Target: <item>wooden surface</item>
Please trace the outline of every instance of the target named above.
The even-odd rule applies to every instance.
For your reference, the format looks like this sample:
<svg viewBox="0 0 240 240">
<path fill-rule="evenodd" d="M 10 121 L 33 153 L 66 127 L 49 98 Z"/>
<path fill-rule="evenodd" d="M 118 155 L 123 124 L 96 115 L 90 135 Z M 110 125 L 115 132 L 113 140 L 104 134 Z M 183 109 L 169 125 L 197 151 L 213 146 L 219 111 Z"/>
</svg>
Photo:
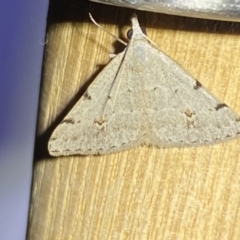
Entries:
<svg viewBox="0 0 240 240">
<path fill-rule="evenodd" d="M 76 102 L 103 67 L 109 60 L 109 54 L 121 52 L 125 48 L 110 36 L 97 27 L 89 20 L 88 11 L 92 13 L 97 22 L 126 41 L 125 34 L 130 25 L 130 17 L 133 10 L 80 1 L 69 1 L 69 3 L 51 3 L 47 36 L 39 114 L 38 131 L 36 142 L 35 162 L 28 230 L 28 240 L 102 239 L 137 239 L 162 239 L 166 240 L 205 239 L 240 239 L 240 139 L 218 145 L 194 148 L 157 149 L 152 147 L 143 147 L 105 156 L 84 157 L 80 156 L 53 158 L 47 155 L 47 141 L 52 131 Z M 166 53 L 183 66 L 215 95 L 240 113 L 239 91 L 240 87 L 240 24 L 187 18 L 146 12 L 137 12 L 140 24 L 146 28 L 148 36 Z"/>
</svg>

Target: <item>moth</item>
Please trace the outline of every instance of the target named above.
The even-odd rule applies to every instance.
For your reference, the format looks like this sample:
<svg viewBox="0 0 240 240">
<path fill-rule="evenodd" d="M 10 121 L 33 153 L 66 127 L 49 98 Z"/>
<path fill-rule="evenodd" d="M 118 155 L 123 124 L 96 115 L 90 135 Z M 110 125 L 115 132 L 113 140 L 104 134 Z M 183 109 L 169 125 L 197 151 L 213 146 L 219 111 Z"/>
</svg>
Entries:
<svg viewBox="0 0 240 240">
<path fill-rule="evenodd" d="M 139 25 L 137 16 L 133 15 L 131 19 L 132 25 L 132 37 L 124 51 L 114 57 L 96 78 L 81 98 L 54 131 L 49 141 L 48 148 L 51 155 L 55 156 L 79 154 L 84 155 L 106 154 L 124 150 L 144 144 L 159 147 L 188 147 L 212 144 L 238 137 L 240 133 L 240 117 L 224 103 L 220 101 L 205 89 L 202 84 L 189 75 L 182 67 L 155 46 L 142 31 Z"/>
</svg>

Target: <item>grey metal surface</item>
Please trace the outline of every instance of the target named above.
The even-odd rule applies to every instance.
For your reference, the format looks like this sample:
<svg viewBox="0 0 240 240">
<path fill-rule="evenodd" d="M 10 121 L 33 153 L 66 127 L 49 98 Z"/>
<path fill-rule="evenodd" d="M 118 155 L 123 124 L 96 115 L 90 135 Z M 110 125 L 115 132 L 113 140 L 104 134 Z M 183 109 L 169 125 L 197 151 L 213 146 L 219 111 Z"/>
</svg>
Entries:
<svg viewBox="0 0 240 240">
<path fill-rule="evenodd" d="M 122 7 L 126 7 L 141 10 L 163 13 L 174 15 L 186 16 L 190 17 L 210 19 L 230 21 L 235 21 L 240 22 L 240 0 L 91 0 L 96 2 L 118 6 Z"/>
</svg>

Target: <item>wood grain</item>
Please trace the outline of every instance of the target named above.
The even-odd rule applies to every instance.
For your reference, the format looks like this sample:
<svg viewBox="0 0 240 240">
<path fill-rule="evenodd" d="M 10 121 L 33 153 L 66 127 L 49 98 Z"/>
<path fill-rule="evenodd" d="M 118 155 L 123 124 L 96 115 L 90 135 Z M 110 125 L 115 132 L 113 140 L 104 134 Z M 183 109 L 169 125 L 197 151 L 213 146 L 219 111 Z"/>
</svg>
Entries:
<svg viewBox="0 0 240 240">
<path fill-rule="evenodd" d="M 76 102 L 103 67 L 109 60 L 109 54 L 121 52 L 124 47 L 110 36 L 94 25 L 88 18 L 89 10 L 99 24 L 126 41 L 125 34 L 130 25 L 130 17 L 133 10 L 80 1 L 70 1 L 64 4 L 51 2 L 49 16 L 43 70 L 43 74 L 36 143 L 35 161 L 28 229 L 28 240 L 99 239 L 138 239 L 162 239 L 166 240 L 181 239 L 240 239 L 240 139 L 218 145 L 195 148 L 185 148 L 159 149 L 145 146 L 119 153 L 103 156 L 81 157 L 83 156 L 52 158 L 47 154 L 47 142 L 52 131 Z M 187 18 L 147 12 L 137 12 L 140 24 L 146 28 L 148 36 L 166 53 L 182 65 L 206 87 L 219 98 L 240 113 L 239 91 L 240 87 L 240 58 L 239 23 L 234 23 Z"/>
</svg>

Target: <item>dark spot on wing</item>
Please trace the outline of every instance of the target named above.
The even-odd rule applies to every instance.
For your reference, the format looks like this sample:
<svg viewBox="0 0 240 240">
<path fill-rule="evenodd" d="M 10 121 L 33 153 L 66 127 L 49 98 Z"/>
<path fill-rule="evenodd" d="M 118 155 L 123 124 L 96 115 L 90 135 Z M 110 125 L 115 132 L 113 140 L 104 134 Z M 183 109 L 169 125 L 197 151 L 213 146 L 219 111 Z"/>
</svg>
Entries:
<svg viewBox="0 0 240 240">
<path fill-rule="evenodd" d="M 202 87 L 202 84 L 198 81 L 196 79 L 196 85 L 194 87 L 195 90 L 197 90 Z"/>
<path fill-rule="evenodd" d="M 218 104 L 215 108 L 217 110 L 222 109 L 220 108 L 229 107 L 224 103 L 220 103 L 222 104 Z"/>
<path fill-rule="evenodd" d="M 190 118 L 194 115 L 196 114 L 196 113 L 188 109 L 187 108 L 185 112 L 184 112 L 186 116 Z"/>
<path fill-rule="evenodd" d="M 92 100 L 91 95 L 88 95 L 90 94 L 86 91 L 83 96 L 84 96 L 85 99 L 87 99 L 91 100 L 91 98 Z"/>
<path fill-rule="evenodd" d="M 94 123 L 98 123 L 96 124 L 101 125 L 107 121 L 105 118 L 101 117 L 99 119 L 95 119 L 94 122 Z"/>
<path fill-rule="evenodd" d="M 240 118 L 238 118 L 237 117 L 236 122 L 239 122 L 240 120 Z"/>
<path fill-rule="evenodd" d="M 74 120 L 72 119 L 65 119 L 60 123 L 63 124 L 63 123 L 70 124 L 74 124 Z"/>
</svg>

